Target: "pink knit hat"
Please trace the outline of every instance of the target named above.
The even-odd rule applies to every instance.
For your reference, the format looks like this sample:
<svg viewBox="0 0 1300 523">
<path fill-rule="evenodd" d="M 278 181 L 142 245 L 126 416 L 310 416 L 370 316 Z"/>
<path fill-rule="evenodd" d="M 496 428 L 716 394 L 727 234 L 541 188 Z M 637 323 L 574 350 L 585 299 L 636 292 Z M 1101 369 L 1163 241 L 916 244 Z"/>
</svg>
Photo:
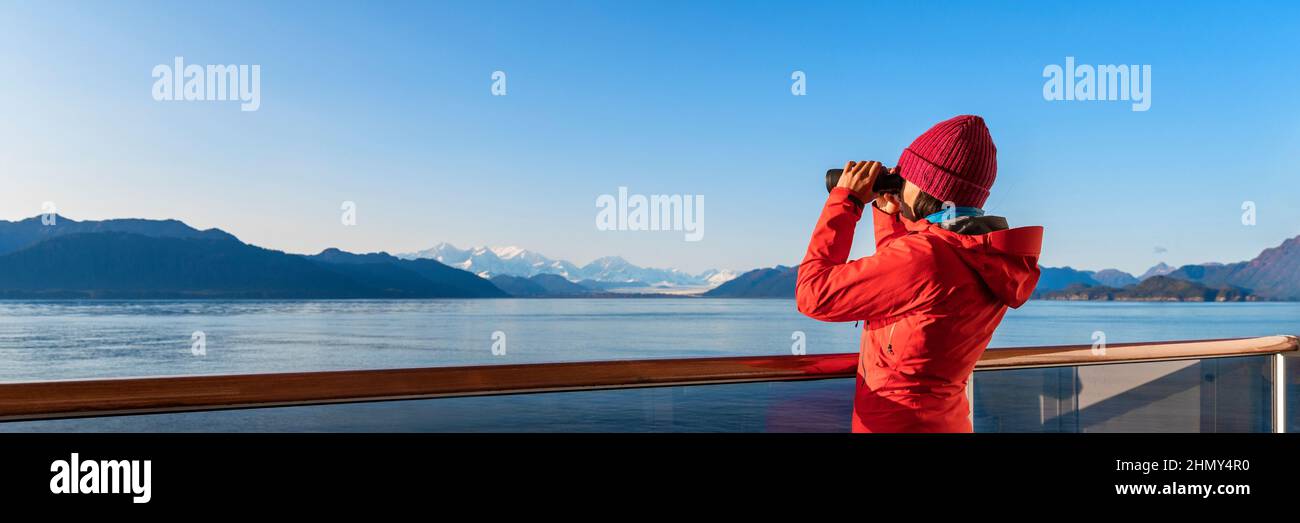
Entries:
<svg viewBox="0 0 1300 523">
<path fill-rule="evenodd" d="M 910 147 L 905 149 L 898 162 L 899 174 L 906 180 L 916 185 L 927 194 L 962 207 L 982 207 L 996 178 L 996 148 L 982 118 L 974 115 L 961 115 L 935 125 L 913 141 Z"/>
</svg>

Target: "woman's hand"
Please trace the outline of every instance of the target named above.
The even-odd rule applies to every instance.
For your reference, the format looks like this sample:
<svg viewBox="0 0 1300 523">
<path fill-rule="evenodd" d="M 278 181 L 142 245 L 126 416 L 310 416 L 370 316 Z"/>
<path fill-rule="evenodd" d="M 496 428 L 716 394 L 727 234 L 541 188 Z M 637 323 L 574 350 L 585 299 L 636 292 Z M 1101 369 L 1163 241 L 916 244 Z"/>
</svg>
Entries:
<svg viewBox="0 0 1300 523">
<path fill-rule="evenodd" d="M 864 161 L 858 162 L 848 161 L 836 186 L 847 188 L 862 202 L 868 202 L 875 199 L 876 195 L 872 193 L 872 188 L 878 176 L 886 171 L 881 162 L 871 161 Z"/>
</svg>

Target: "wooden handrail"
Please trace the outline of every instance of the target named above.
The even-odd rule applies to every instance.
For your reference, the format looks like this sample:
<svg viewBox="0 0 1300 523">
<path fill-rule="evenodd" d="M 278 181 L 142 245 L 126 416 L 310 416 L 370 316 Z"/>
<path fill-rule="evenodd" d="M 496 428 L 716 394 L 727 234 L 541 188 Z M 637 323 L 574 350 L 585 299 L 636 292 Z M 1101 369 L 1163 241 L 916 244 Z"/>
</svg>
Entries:
<svg viewBox="0 0 1300 523">
<path fill-rule="evenodd" d="M 671 386 L 845 378 L 855 376 L 857 353 L 823 355 L 734 357 L 584 362 L 257 374 L 127 378 L 0 383 L 0 420 L 4 421 L 340 403 L 389 400 Z M 1280 354 L 1300 350 L 1300 340 L 1291 335 L 1255 338 L 1178 342 L 1113 344 L 1098 354 L 1089 345 L 1011 348 L 987 350 L 976 367 L 976 371 L 1147 362 Z"/>
<path fill-rule="evenodd" d="M 1300 337 L 1279 335 L 1267 337 L 1168 342 L 1108 344 L 1102 351 L 1089 345 L 1012 348 L 987 350 L 977 365 L 976 371 L 1006 370 L 1032 368 L 1081 366 L 1203 359 L 1227 357 L 1259 356 L 1300 351 Z"/>
</svg>

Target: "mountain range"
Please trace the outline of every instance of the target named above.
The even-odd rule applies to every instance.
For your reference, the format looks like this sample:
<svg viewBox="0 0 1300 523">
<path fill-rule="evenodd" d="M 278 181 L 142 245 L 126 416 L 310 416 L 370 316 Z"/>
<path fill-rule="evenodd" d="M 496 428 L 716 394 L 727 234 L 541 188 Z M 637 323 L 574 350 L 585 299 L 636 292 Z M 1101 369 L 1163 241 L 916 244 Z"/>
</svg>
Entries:
<svg viewBox="0 0 1300 523">
<path fill-rule="evenodd" d="M 791 267 L 779 265 L 775 267 L 759 269 L 747 272 L 704 293 L 704 297 L 749 298 L 794 298 L 797 275 L 797 266 Z"/>
<path fill-rule="evenodd" d="M 200 231 L 173 220 L 130 220 L 76 221 L 58 216 L 47 226 L 38 217 L 14 222 L 0 221 L 0 298 L 249 298 L 284 299 L 307 298 L 469 298 L 504 297 L 508 295 L 485 279 L 431 260 L 403 260 L 382 253 L 357 255 L 330 248 L 316 255 L 296 255 L 249 245 L 218 229 Z"/>
<path fill-rule="evenodd" d="M 47 226 L 40 216 L 17 221 L 0 221 L 0 255 L 4 255 L 55 237 L 76 234 L 111 232 L 135 234 L 155 238 L 216 239 L 234 240 L 234 236 L 218 229 L 197 230 L 177 220 L 116 219 L 101 221 L 75 221 L 59 215 L 49 215 L 51 223 Z"/>
<path fill-rule="evenodd" d="M 446 243 L 419 253 L 395 256 L 384 253 L 355 254 L 332 248 L 313 255 L 292 254 L 250 245 L 219 229 L 198 230 L 176 220 L 125 219 L 81 222 L 59 216 L 48 226 L 38 217 L 17 221 L 0 221 L 0 298 L 455 298 L 522 297 L 603 297 L 646 296 L 636 289 L 696 293 L 703 297 L 793 298 L 797 267 L 780 266 L 755 270 L 736 276 L 727 271 L 709 271 L 692 275 L 676 269 L 641 268 L 617 257 L 601 258 L 581 267 L 515 247 L 460 250 Z M 1112 269 L 1097 271 L 1044 267 L 1034 297 L 1042 299 L 1225 301 L 1258 300 L 1300 300 L 1300 236 L 1265 250 L 1252 260 L 1233 263 L 1209 263 L 1172 267 L 1162 262 L 1139 276 Z"/>
<path fill-rule="evenodd" d="M 699 291 L 732 277 L 732 273 L 716 270 L 694 275 L 677 270 L 641 268 L 615 256 L 598 259 L 582 267 L 517 248 L 458 250 L 446 243 L 425 252 L 400 257 L 382 253 L 357 254 L 331 248 L 314 255 L 292 254 L 250 245 L 219 229 L 198 230 L 176 220 L 123 219 L 78 221 L 56 215 L 48 226 L 39 216 L 18 221 L 0 221 L 0 298 L 112 298 L 116 299 L 235 298 L 284 299 L 383 298 L 594 297 L 646 296 L 638 290 L 661 292 L 687 290 Z M 442 258 L 472 271 L 444 264 L 437 258 Z"/>
<path fill-rule="evenodd" d="M 489 280 L 496 286 L 512 296 L 519 297 L 572 297 L 590 295 L 600 291 L 573 282 L 560 275 L 542 273 L 527 278 L 518 276 L 500 275 L 494 276 Z"/>
<path fill-rule="evenodd" d="M 1159 276 L 1200 284 L 1209 290 L 1226 290 L 1245 293 L 1246 299 L 1288 301 L 1300 300 L 1300 235 L 1263 251 L 1252 260 L 1226 264 L 1213 262 L 1172 267 L 1162 262 L 1151 268 L 1138 278 L 1115 270 L 1094 272 L 1076 270 L 1069 267 L 1057 268 L 1043 268 L 1043 275 L 1036 290 L 1038 297 L 1051 298 L 1050 292 L 1064 290 L 1072 285 L 1087 287 L 1126 288 Z"/>
<path fill-rule="evenodd" d="M 1083 284 L 1073 284 L 1061 290 L 1039 291 L 1036 297 L 1040 299 L 1066 300 L 1075 301 L 1083 300 L 1096 301 L 1181 301 L 1208 302 L 1253 301 L 1259 299 L 1244 288 L 1229 286 L 1211 287 L 1198 282 L 1175 278 L 1167 275 L 1154 275 L 1137 283 L 1120 288 L 1102 285 L 1094 286 Z"/>
<path fill-rule="evenodd" d="M 553 259 L 538 253 L 517 247 L 483 247 L 460 249 L 448 243 L 441 243 L 429 249 L 411 253 L 397 254 L 402 259 L 432 259 L 453 267 L 472 272 L 484 278 L 493 278 L 500 275 L 527 278 L 542 274 L 558 275 L 572 282 L 590 281 L 592 286 L 608 290 L 620 288 L 712 288 L 737 276 L 733 271 L 712 269 L 698 274 L 692 274 L 676 269 L 643 268 L 616 256 L 602 257 L 580 267 L 570 261 Z"/>
<path fill-rule="evenodd" d="M 1207 263 L 1173 267 L 1161 262 L 1138 277 L 1115 269 L 1096 271 L 1080 270 L 1069 267 L 1040 267 L 1041 275 L 1033 297 L 1038 299 L 1176 301 L 1250 301 L 1257 300 L 1300 301 L 1300 235 L 1262 252 L 1252 260 L 1227 264 Z M 703 294 L 712 297 L 793 297 L 797 267 L 777 267 L 750 271 Z"/>
</svg>

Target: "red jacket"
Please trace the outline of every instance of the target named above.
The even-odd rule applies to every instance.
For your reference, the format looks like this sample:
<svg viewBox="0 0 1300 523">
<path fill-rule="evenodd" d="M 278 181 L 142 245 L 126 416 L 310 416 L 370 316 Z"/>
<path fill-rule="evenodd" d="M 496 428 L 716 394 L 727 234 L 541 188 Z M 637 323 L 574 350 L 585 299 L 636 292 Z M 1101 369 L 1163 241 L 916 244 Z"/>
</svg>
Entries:
<svg viewBox="0 0 1300 523">
<path fill-rule="evenodd" d="M 815 319 L 832 322 L 865 321 L 859 356 L 852 427 L 855 432 L 972 432 L 964 387 L 1008 307 L 1020 307 L 1030 296 L 1040 275 L 1038 263 L 1043 227 L 1005 228 L 1005 222 L 996 217 L 1001 229 L 978 234 L 955 232 L 924 220 L 914 222 L 873 209 L 876 249 L 874 255 L 847 262 L 862 207 L 850 199 L 850 190 L 836 187 L 828 198 L 798 273 L 796 298 L 799 311 Z"/>
</svg>

